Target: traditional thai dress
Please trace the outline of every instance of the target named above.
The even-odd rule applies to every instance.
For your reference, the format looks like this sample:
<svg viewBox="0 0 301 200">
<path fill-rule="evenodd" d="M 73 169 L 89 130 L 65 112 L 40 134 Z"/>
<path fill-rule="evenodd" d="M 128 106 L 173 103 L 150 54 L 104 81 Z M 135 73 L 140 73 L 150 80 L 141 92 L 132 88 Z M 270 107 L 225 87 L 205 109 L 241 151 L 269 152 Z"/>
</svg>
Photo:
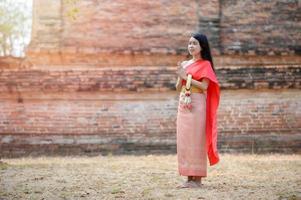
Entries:
<svg viewBox="0 0 301 200">
<path fill-rule="evenodd" d="M 191 74 L 193 79 L 200 81 L 204 78 L 210 79 L 206 92 L 201 90 L 192 85 L 192 91 L 191 95 L 192 103 L 192 110 L 187 110 L 178 105 L 177 124 L 177 153 L 179 174 L 185 176 L 196 176 L 207 177 L 207 155 L 209 160 L 209 164 L 212 165 L 218 163 L 219 159 L 217 148 L 217 131 L 216 116 L 220 98 L 219 83 L 209 61 L 205 60 L 199 60 L 185 67 L 187 74 Z M 185 87 L 186 81 L 182 80 L 182 86 Z"/>
</svg>

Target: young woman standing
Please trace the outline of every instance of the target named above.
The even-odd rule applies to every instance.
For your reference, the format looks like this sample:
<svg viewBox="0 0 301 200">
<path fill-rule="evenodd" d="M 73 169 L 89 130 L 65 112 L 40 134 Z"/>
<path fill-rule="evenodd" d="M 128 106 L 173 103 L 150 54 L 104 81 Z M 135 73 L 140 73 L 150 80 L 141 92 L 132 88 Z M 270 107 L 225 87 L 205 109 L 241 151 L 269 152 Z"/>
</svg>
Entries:
<svg viewBox="0 0 301 200">
<path fill-rule="evenodd" d="M 196 33 L 189 40 L 188 47 L 188 51 L 192 58 L 189 60 L 181 62 L 177 71 L 178 78 L 176 86 L 177 91 L 181 91 L 178 109 L 177 120 L 177 153 L 179 174 L 183 176 L 187 176 L 187 180 L 180 188 L 193 187 L 200 187 L 202 178 L 207 176 L 207 157 L 208 155 L 210 165 L 218 164 L 219 158 L 217 147 L 217 130 L 216 117 L 220 96 L 219 84 L 215 73 L 209 45 L 207 38 L 204 34 Z"/>
</svg>

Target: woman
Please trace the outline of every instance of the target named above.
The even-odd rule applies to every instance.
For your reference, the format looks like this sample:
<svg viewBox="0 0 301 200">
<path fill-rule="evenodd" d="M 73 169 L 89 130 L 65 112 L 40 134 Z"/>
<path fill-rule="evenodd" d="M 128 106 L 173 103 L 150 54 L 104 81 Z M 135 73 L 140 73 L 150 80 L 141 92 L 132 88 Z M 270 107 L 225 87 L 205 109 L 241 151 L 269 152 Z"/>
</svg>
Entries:
<svg viewBox="0 0 301 200">
<path fill-rule="evenodd" d="M 179 174 L 183 176 L 187 176 L 187 181 L 180 188 L 193 187 L 200 187 L 202 178 L 207 176 L 207 154 L 208 156 L 210 165 L 218 164 L 219 158 L 217 147 L 217 135 L 216 114 L 219 102 L 220 94 L 218 81 L 216 77 L 208 41 L 206 36 L 203 34 L 195 33 L 189 40 L 188 47 L 188 51 L 192 58 L 179 64 L 179 67 L 177 71 L 178 78 L 176 86 L 178 92 L 185 90 L 187 78 L 192 74 L 192 79 L 188 79 L 188 83 L 191 83 L 190 94 L 191 100 L 190 109 L 186 107 L 179 101 L 177 120 L 177 148 L 178 166 Z"/>
</svg>

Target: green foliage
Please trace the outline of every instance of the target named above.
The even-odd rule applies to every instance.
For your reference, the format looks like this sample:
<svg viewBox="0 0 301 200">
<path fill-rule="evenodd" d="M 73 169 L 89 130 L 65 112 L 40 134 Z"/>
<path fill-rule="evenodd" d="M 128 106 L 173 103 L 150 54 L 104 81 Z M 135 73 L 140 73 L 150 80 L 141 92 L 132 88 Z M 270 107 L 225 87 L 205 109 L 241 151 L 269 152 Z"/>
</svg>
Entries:
<svg viewBox="0 0 301 200">
<path fill-rule="evenodd" d="M 64 5 L 66 5 L 68 7 L 65 14 L 66 14 L 67 17 L 72 20 L 76 20 L 80 10 L 77 5 L 77 2 L 78 4 L 79 0 L 63 0 Z"/>
<path fill-rule="evenodd" d="M 25 56 L 24 52 L 26 47 L 29 43 L 31 34 L 32 20 L 32 0 L 0 0 L 0 56 L 7 56 L 11 55 L 16 56 Z M 78 16 L 80 10 L 78 4 L 79 0 L 63 0 L 63 4 L 66 9 L 65 14 L 68 18 L 72 20 L 76 20 Z"/>
<path fill-rule="evenodd" d="M 9 165 L 7 163 L 3 162 L 0 160 L 0 170 L 4 170 L 8 169 Z"/>
<path fill-rule="evenodd" d="M 28 10 L 29 7 L 26 7 L 26 0 L 19 0 L 15 1 L 9 0 L 1 0 L 0 3 L 0 56 L 5 56 L 12 55 L 14 51 L 19 50 L 20 54 L 21 54 L 28 42 L 26 42 L 26 38 L 29 34 L 31 29 L 30 25 L 31 19 L 31 9 Z"/>
</svg>

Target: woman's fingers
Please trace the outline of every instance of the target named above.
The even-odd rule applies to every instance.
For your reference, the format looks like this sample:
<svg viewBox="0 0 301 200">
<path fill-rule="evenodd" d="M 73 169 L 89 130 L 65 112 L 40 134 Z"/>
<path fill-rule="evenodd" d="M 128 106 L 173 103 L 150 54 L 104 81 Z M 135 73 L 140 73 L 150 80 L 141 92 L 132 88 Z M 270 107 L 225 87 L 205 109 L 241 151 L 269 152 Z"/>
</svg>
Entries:
<svg viewBox="0 0 301 200">
<path fill-rule="evenodd" d="M 183 68 L 179 68 L 176 73 L 181 77 L 185 75 L 186 73 L 186 72 Z"/>
<path fill-rule="evenodd" d="M 182 77 L 186 76 L 186 70 L 183 68 L 182 63 L 180 60 L 177 64 L 178 64 L 178 67 L 176 73 L 179 77 L 184 78 Z"/>
</svg>

